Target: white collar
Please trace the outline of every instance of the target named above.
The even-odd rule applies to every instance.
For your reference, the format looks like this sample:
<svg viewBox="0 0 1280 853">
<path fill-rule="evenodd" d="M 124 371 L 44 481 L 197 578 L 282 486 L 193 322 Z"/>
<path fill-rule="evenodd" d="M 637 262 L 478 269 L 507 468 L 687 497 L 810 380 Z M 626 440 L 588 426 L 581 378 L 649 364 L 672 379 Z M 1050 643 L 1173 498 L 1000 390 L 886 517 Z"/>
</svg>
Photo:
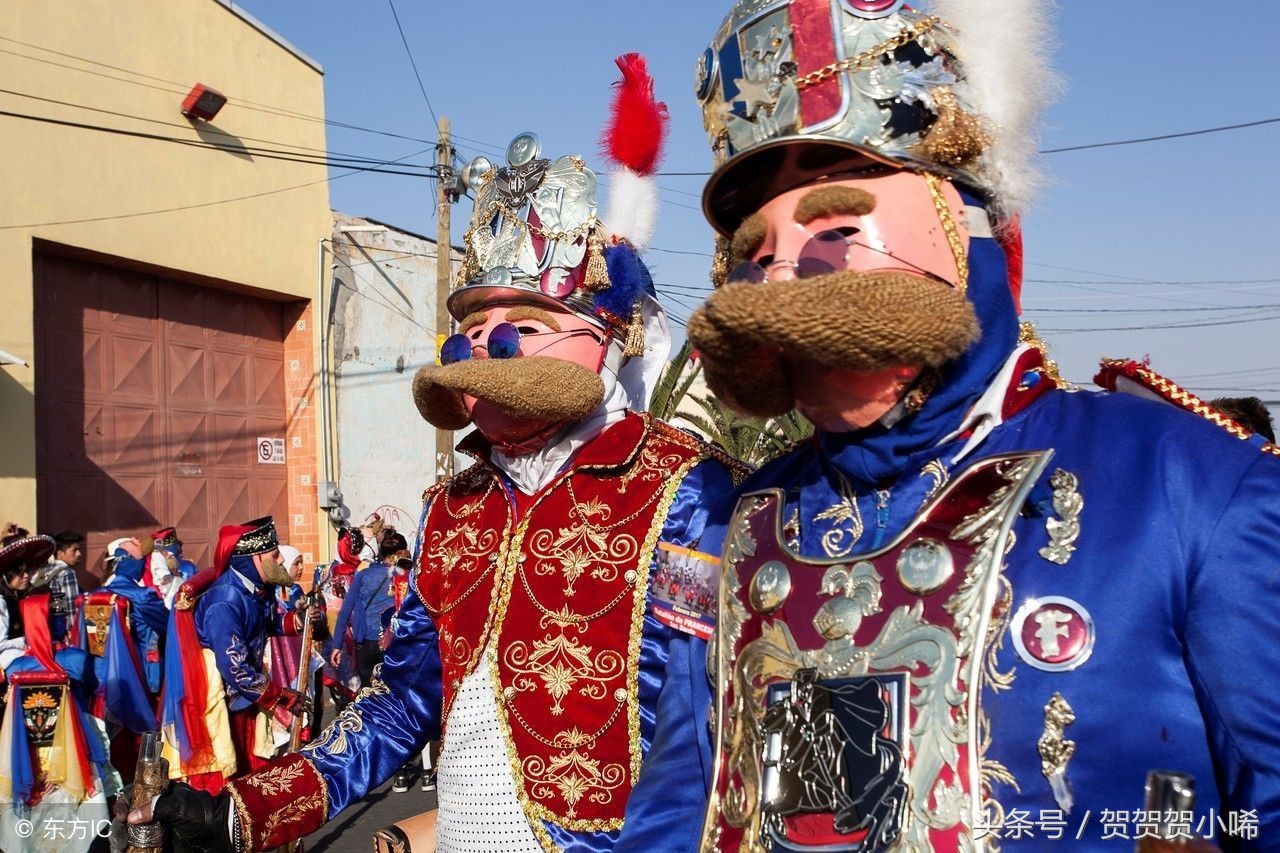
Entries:
<svg viewBox="0 0 1280 853">
<path fill-rule="evenodd" d="M 1032 347 L 1020 343 L 1011 353 L 999 372 L 988 386 L 986 390 L 970 409 L 959 426 L 938 443 L 945 444 L 967 432 L 971 432 L 969 439 L 952 459 L 952 464 L 957 463 L 978 447 L 993 430 L 1003 422 L 1003 412 L 1009 386 L 1016 379 L 1014 375 L 1021 357 Z"/>
<path fill-rule="evenodd" d="M 258 585 L 233 568 L 229 569 L 242 583 L 248 591 L 256 593 L 259 589 Z"/>
</svg>

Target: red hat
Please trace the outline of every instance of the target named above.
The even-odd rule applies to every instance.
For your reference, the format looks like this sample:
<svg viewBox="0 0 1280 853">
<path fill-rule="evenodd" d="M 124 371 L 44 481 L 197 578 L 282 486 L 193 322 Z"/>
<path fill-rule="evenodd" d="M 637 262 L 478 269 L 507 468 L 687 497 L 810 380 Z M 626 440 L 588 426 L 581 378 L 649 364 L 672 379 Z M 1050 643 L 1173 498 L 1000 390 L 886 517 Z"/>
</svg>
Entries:
<svg viewBox="0 0 1280 853">
<path fill-rule="evenodd" d="M 41 535 L 34 536 L 18 536 L 0 547 L 0 573 L 23 567 L 37 568 L 45 564 L 56 551 L 56 543 L 52 537 Z"/>
<path fill-rule="evenodd" d="M 178 544 L 180 544 L 176 533 L 176 528 L 172 527 L 166 527 L 151 534 L 155 549 L 158 549 L 167 547 Z"/>
</svg>

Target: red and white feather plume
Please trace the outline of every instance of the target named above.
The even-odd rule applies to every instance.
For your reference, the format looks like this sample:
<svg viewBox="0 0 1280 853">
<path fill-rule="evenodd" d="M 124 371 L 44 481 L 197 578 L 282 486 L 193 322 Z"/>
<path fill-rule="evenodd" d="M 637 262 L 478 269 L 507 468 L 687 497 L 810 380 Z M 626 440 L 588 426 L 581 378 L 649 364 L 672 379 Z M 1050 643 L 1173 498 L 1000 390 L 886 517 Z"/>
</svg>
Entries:
<svg viewBox="0 0 1280 853">
<path fill-rule="evenodd" d="M 646 60 L 639 53 L 629 53 L 615 60 L 623 76 L 614 86 L 611 117 L 602 139 L 604 153 L 618 168 L 613 177 L 605 225 L 616 239 L 625 239 L 641 251 L 651 243 L 656 224 L 657 204 L 657 188 L 654 175 L 662 154 L 667 132 L 668 112 L 666 105 L 654 99 L 654 80 L 649 74 Z"/>
</svg>

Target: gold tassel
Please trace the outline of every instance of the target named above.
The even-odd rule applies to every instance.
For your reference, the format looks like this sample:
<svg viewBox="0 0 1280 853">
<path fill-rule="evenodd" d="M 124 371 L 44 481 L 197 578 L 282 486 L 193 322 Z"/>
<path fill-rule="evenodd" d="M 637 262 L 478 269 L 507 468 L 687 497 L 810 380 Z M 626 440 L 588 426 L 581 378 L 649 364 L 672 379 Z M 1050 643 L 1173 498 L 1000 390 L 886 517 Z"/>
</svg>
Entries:
<svg viewBox="0 0 1280 853">
<path fill-rule="evenodd" d="M 588 262 L 582 287 L 591 293 L 607 288 L 611 284 L 605 259 L 603 241 L 600 228 L 598 224 L 592 227 L 588 237 Z"/>
<path fill-rule="evenodd" d="M 975 160 L 992 144 L 993 135 L 981 118 L 965 112 L 960 106 L 950 87 L 939 87 L 933 92 L 937 109 L 937 118 L 921 142 L 914 147 L 914 153 L 946 166 L 960 167 Z"/>
<path fill-rule="evenodd" d="M 637 301 L 633 306 L 626 340 L 623 352 L 624 356 L 640 356 L 644 354 L 645 341 L 644 322 L 641 302 Z"/>
<path fill-rule="evenodd" d="M 458 288 L 466 285 L 481 272 L 479 262 L 472 241 L 473 229 L 469 229 L 462 235 L 466 248 L 463 259 L 455 276 L 454 287 Z"/>
</svg>

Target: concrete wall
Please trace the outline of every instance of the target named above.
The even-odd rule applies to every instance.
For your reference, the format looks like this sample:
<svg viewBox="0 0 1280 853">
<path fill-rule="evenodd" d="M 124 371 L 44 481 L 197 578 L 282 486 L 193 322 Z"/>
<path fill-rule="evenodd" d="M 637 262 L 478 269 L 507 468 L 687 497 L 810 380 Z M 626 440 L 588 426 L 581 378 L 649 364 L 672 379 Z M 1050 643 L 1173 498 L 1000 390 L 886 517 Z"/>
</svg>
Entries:
<svg viewBox="0 0 1280 853">
<path fill-rule="evenodd" d="M 320 69 L 259 26 L 215 0 L 42 0 L 6 4 L 0 22 L 5 52 L 0 54 L 0 75 L 5 88 L 34 97 L 0 94 L 0 110 L 161 135 L 193 142 L 212 140 L 239 150 L 217 151 L 0 115 L 0 262 L 4 311 L 0 312 L 0 348 L 34 362 L 32 253 L 37 239 L 123 259 L 200 281 L 298 302 L 300 312 L 318 287 L 317 244 L 330 230 L 325 167 L 265 158 L 248 147 L 325 150 L 323 80 Z M 0 456 L 0 514 L 27 524 L 35 520 L 34 363 L 30 367 L 0 367 L 0 432 L 6 445 Z M 212 124 L 193 126 L 178 111 L 186 91 L 197 81 L 213 87 L 231 99 Z M 311 418 L 307 404 L 313 383 L 307 375 L 296 408 Z M 315 327 L 299 316 L 313 356 L 318 338 Z M 304 475 L 291 471 L 291 504 Z M 313 366 L 304 356 L 297 368 L 307 374 Z M 313 118 L 305 120 L 280 114 L 284 109 Z M 314 508 L 314 487 L 305 503 Z"/>
<path fill-rule="evenodd" d="M 336 212 L 333 239 L 332 359 L 336 393 L 335 422 L 338 439 L 338 481 L 344 495 L 345 512 L 357 522 L 381 506 L 394 508 L 390 518 L 412 539 L 424 489 L 434 481 L 435 430 L 419 416 L 411 396 L 411 382 L 418 368 L 436 360 L 436 290 L 437 244 L 428 238 Z M 456 271 L 462 256 L 453 250 L 450 268 Z"/>
</svg>

